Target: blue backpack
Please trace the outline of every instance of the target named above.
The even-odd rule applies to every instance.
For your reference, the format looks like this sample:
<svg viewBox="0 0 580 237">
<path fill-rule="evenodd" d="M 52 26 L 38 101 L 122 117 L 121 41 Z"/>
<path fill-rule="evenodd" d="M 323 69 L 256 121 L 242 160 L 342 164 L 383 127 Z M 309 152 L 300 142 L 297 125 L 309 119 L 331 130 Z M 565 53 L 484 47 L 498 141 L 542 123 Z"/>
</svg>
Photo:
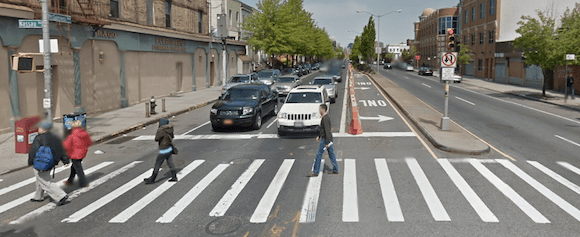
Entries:
<svg viewBox="0 0 580 237">
<path fill-rule="evenodd" d="M 38 149 L 33 160 L 33 166 L 36 170 L 41 171 L 47 171 L 54 167 L 54 156 L 50 147 L 48 146 L 41 145 Z"/>
</svg>

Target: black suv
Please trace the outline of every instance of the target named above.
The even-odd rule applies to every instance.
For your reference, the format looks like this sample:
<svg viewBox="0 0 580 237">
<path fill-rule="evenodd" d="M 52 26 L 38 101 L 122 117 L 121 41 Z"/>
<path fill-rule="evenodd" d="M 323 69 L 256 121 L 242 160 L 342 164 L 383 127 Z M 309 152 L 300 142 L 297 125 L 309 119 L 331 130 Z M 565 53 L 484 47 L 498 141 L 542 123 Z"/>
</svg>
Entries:
<svg viewBox="0 0 580 237">
<path fill-rule="evenodd" d="M 242 85 L 238 85 L 228 89 L 223 95 L 219 97 L 219 101 L 215 103 L 210 111 L 210 121 L 215 132 L 225 127 L 238 126 L 250 126 L 254 129 L 260 129 L 262 125 L 262 118 L 270 114 L 276 116 L 278 109 L 278 95 L 276 91 L 270 89 L 270 86 L 262 84 L 246 84 Z"/>
</svg>

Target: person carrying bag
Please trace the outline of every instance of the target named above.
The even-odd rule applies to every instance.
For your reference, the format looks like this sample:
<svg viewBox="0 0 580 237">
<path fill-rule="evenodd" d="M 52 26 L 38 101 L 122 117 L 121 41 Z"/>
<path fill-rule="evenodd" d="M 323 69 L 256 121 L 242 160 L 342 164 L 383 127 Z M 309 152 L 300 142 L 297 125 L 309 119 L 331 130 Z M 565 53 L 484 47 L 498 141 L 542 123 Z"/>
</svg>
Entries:
<svg viewBox="0 0 580 237">
<path fill-rule="evenodd" d="M 174 163 L 173 164 L 172 154 L 178 154 L 177 149 L 173 146 L 174 130 L 173 125 L 169 124 L 169 120 L 166 118 L 161 118 L 159 122 L 159 127 L 156 134 L 155 139 L 159 146 L 159 151 L 155 162 L 154 169 L 152 175 L 148 178 L 144 178 L 145 184 L 153 184 L 158 174 L 160 167 L 166 159 L 171 172 L 171 178 L 168 182 L 177 182 L 178 180 L 176 175 L 177 173 Z"/>
</svg>

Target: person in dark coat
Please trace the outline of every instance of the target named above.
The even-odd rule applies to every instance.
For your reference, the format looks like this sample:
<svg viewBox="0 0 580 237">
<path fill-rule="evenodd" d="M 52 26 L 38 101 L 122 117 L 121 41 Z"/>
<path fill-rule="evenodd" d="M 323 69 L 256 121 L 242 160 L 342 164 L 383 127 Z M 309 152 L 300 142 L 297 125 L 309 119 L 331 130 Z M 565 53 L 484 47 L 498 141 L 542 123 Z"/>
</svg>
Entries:
<svg viewBox="0 0 580 237">
<path fill-rule="evenodd" d="M 327 173 L 332 174 L 339 174 L 338 166 L 334 152 L 333 145 L 333 137 L 331 129 L 331 124 L 330 117 L 327 113 L 328 108 L 326 104 L 320 104 L 319 111 L 322 117 L 320 127 L 320 133 L 316 140 L 319 141 L 319 146 L 318 151 L 316 155 L 313 171 L 309 171 L 309 176 L 315 177 L 318 176 L 320 169 L 320 165 L 323 153 L 327 149 L 331 163 L 333 166 L 333 170 Z"/>
<path fill-rule="evenodd" d="M 144 179 L 146 184 L 150 184 L 154 183 L 157 176 L 160 168 L 164 161 L 166 160 L 171 172 L 171 177 L 170 182 L 177 182 L 176 170 L 173 162 L 172 155 L 174 147 L 173 148 L 174 129 L 172 124 L 169 124 L 168 118 L 162 118 L 159 122 L 159 127 L 156 134 L 155 139 L 159 146 L 159 150 L 151 177 Z"/>
<path fill-rule="evenodd" d="M 567 89 L 566 91 L 565 100 L 567 100 L 568 96 L 571 95 L 571 97 L 574 101 L 574 80 L 572 72 L 569 72 L 568 75 L 566 82 Z"/>
<path fill-rule="evenodd" d="M 62 161 L 67 167 L 70 162 L 70 160 L 62 144 L 62 140 L 51 132 L 52 126 L 51 121 L 43 121 L 37 124 L 38 130 L 38 134 L 34 140 L 29 150 L 28 157 L 28 165 L 33 166 L 37 152 L 41 146 L 50 147 L 54 160 L 53 167 Z M 58 207 L 67 203 L 68 197 L 66 193 L 52 180 L 51 169 L 43 171 L 40 171 L 33 168 L 33 171 L 36 178 L 36 191 L 31 200 L 33 202 L 40 202 L 44 201 L 44 192 L 46 192 L 56 203 Z"/>
<path fill-rule="evenodd" d="M 81 187 L 86 187 L 88 184 L 82 165 L 82 162 L 88 152 L 88 148 L 92 145 L 91 136 L 82 128 L 82 124 L 80 120 L 76 120 L 71 123 L 72 129 L 71 133 L 64 142 L 63 145 L 66 151 L 72 162 L 71 171 L 69 179 L 64 183 L 68 185 L 72 185 L 74 179 L 78 174 L 79 183 Z"/>
</svg>

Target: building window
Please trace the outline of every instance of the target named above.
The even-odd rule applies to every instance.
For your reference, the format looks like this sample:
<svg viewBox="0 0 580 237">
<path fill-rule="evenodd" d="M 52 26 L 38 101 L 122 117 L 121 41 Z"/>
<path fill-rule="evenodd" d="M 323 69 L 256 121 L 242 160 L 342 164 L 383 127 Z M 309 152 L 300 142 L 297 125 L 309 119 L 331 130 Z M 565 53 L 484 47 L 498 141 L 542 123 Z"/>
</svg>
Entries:
<svg viewBox="0 0 580 237">
<path fill-rule="evenodd" d="M 229 10 L 229 25 L 232 26 L 232 12 L 233 11 Z"/>
<path fill-rule="evenodd" d="M 54 8 L 58 8 L 62 10 L 65 10 L 67 7 L 67 0 L 52 0 L 52 5 Z"/>
<path fill-rule="evenodd" d="M 165 4 L 165 11 L 166 23 L 166 27 L 171 27 L 171 5 L 172 5 L 171 1 L 166 1 Z"/>
<path fill-rule="evenodd" d="M 479 43 L 481 46 L 484 42 L 484 33 L 479 33 Z"/>
<path fill-rule="evenodd" d="M 495 15 L 496 9 L 496 0 L 490 0 L 490 10 L 489 8 L 490 15 Z"/>
<path fill-rule="evenodd" d="M 485 3 L 481 3 L 480 7 L 481 5 L 480 14 L 480 18 L 485 18 L 485 11 L 486 13 L 485 8 Z"/>
<path fill-rule="evenodd" d="M 203 11 L 199 10 L 198 13 L 198 33 L 203 33 L 202 28 L 203 30 Z"/>
<path fill-rule="evenodd" d="M 483 71 L 483 60 L 482 59 L 478 59 L 478 71 Z"/>
<path fill-rule="evenodd" d="M 471 45 L 475 45 L 475 34 L 471 34 Z"/>
<path fill-rule="evenodd" d="M 440 17 L 439 20 L 439 27 L 438 34 L 443 35 L 447 34 L 446 33 L 446 29 L 449 28 L 453 28 L 457 33 L 457 22 L 458 18 L 456 17 Z"/>
<path fill-rule="evenodd" d="M 469 22 L 468 18 L 469 20 L 469 10 L 465 10 L 465 18 L 464 16 L 465 20 L 465 23 L 468 23 Z"/>
<path fill-rule="evenodd" d="M 119 18 L 119 0 L 111 0 L 110 3 L 110 17 L 115 18 Z"/>
<path fill-rule="evenodd" d="M 476 21 L 476 17 L 477 13 L 476 15 L 477 12 L 476 7 L 473 7 L 472 10 L 472 21 Z"/>
<path fill-rule="evenodd" d="M 465 34 L 463 43 L 466 44 L 467 44 L 468 40 L 468 36 L 466 35 Z"/>
<path fill-rule="evenodd" d="M 239 24 L 240 23 L 239 12 L 238 10 L 236 13 L 236 24 Z"/>
<path fill-rule="evenodd" d="M 494 31 L 489 31 L 489 36 L 488 34 L 489 39 L 488 40 L 490 44 L 493 44 L 494 43 L 495 33 Z"/>
</svg>

